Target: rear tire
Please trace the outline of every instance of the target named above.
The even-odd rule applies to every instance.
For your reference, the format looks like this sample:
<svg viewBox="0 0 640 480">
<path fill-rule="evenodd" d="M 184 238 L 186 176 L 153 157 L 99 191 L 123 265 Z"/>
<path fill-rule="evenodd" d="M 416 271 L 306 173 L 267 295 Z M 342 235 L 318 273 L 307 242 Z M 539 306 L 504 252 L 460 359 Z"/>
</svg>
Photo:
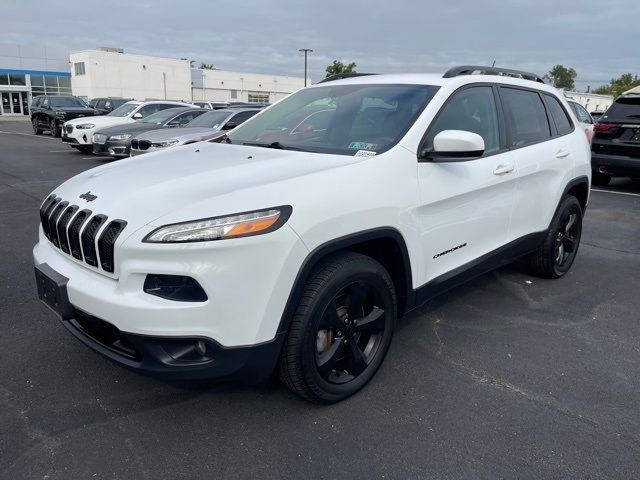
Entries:
<svg viewBox="0 0 640 480">
<path fill-rule="evenodd" d="M 530 258 L 530 263 L 533 273 L 544 278 L 558 278 L 564 276 L 570 269 L 577 254 L 582 231 L 582 208 L 576 197 L 568 196 L 563 199 L 554 216 L 544 241 L 537 250 Z"/>
<path fill-rule="evenodd" d="M 60 137 L 61 135 L 61 129 L 55 119 L 51 119 L 49 123 L 49 129 L 53 137 Z"/>
<path fill-rule="evenodd" d="M 374 375 L 384 359 L 392 338 L 396 315 L 396 297 L 393 282 L 384 267 L 372 258 L 352 252 L 344 252 L 324 260 L 311 275 L 306 283 L 290 326 L 279 364 L 279 377 L 288 388 L 305 399 L 317 403 L 332 403 L 345 399 L 365 386 Z"/>
<path fill-rule="evenodd" d="M 610 182 L 612 177 L 609 175 L 598 172 L 593 170 L 592 175 L 592 185 L 595 186 L 603 186 L 601 187 L 607 186 Z"/>
</svg>

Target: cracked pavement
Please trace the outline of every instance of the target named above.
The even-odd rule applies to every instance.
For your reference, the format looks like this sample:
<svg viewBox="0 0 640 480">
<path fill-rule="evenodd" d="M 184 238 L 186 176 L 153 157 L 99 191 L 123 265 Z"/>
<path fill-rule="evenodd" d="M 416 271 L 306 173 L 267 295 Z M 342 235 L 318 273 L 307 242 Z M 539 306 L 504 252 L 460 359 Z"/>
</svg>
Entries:
<svg viewBox="0 0 640 480">
<path fill-rule="evenodd" d="M 57 185 L 76 173 L 105 162 L 65 148 L 57 138 L 29 135 L 29 123 L 2 121 L 0 132 L 0 293 L 0 479 L 55 479 L 346 478 L 454 479 L 507 478 L 636 478 L 640 477 L 640 195 L 640 182 L 615 180 L 609 189 L 620 193 L 593 192 L 585 220 L 581 247 L 572 271 L 562 280 L 542 280 L 531 276 L 520 263 L 483 276 L 436 299 L 400 321 L 388 357 L 370 385 L 354 397 L 331 407 L 314 406 L 296 398 L 276 381 L 257 387 L 230 385 L 176 385 L 147 378 L 118 367 L 81 345 L 36 298 L 31 253 L 37 234 L 39 201 Z"/>
</svg>

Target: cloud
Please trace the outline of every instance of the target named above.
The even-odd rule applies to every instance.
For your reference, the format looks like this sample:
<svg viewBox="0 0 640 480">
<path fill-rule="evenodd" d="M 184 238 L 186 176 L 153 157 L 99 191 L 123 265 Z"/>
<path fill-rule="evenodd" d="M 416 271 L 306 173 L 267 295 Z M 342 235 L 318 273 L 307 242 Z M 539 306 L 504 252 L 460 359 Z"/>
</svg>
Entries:
<svg viewBox="0 0 640 480">
<path fill-rule="evenodd" d="M 309 61 L 310 74 L 315 80 L 324 77 L 324 67 L 334 59 L 357 62 L 359 72 L 438 72 L 457 64 L 489 64 L 495 60 L 498 65 L 529 70 L 542 74 L 559 62 L 578 70 L 578 86 L 596 85 L 627 71 L 637 72 L 637 26 L 640 19 L 640 2 L 610 0 L 605 4 L 591 0 L 508 0 L 456 0 L 397 0 L 393 2 L 374 0 L 324 0 L 320 2 L 302 2 L 298 0 L 247 0 L 232 4 L 205 0 L 137 2 L 118 0 L 106 2 L 69 0 L 56 3 L 55 9 L 41 0 L 29 1 L 5 0 L 3 17 L 13 19 L 3 23 L 3 39 L 12 43 L 37 44 L 51 41 L 70 50 L 89 49 L 104 45 L 123 47 L 126 52 L 189 58 L 213 64 L 222 69 L 302 76 L 303 57 L 298 48 L 313 48 Z M 46 15 L 33 15 L 45 11 Z"/>
</svg>

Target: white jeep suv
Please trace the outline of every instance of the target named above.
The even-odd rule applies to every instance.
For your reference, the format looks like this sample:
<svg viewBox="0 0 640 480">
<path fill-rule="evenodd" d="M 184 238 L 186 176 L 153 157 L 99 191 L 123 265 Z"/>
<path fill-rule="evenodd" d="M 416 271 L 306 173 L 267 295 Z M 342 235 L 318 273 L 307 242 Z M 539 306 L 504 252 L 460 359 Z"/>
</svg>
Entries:
<svg viewBox="0 0 640 480">
<path fill-rule="evenodd" d="M 562 277 L 570 268 L 578 250 L 591 173 L 588 141 L 562 94 L 531 74 L 480 67 L 458 67 L 444 74 L 372 75 L 324 81 L 288 96 L 226 135 L 221 143 L 198 143 L 109 164 L 81 173 L 54 190 L 42 203 L 39 241 L 33 251 L 40 298 L 60 316 L 64 325 L 87 346 L 125 367 L 167 378 L 240 380 L 253 383 L 268 379 L 275 369 L 288 388 L 312 402 L 336 402 L 358 391 L 372 378 L 388 351 L 396 319 L 440 293 L 482 273 L 527 255 L 534 273 L 550 278 Z M 332 116 L 314 124 L 312 112 L 330 110 Z"/>
</svg>

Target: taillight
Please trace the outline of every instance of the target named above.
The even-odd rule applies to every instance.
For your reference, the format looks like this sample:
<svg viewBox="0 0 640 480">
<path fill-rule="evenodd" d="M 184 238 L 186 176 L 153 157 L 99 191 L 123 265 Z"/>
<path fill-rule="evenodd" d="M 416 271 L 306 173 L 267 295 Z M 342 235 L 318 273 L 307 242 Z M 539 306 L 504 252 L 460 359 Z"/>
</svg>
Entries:
<svg viewBox="0 0 640 480">
<path fill-rule="evenodd" d="M 594 130 L 597 131 L 607 131 L 617 126 L 616 124 L 606 123 L 596 123 L 594 126 Z"/>
</svg>

